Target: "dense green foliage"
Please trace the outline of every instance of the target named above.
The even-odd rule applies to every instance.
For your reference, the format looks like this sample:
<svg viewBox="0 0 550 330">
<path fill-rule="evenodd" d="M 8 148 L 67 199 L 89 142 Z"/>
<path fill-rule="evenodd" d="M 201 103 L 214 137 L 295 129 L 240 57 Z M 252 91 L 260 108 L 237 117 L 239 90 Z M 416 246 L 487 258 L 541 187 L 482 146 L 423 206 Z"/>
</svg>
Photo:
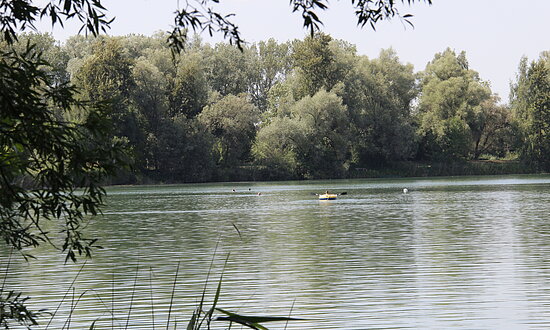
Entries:
<svg viewBox="0 0 550 330">
<path fill-rule="evenodd" d="M 67 259 L 76 260 L 78 255 L 90 255 L 96 239 L 87 237 L 83 231 L 86 224 L 84 214 L 98 214 L 105 191 L 98 185 L 127 164 L 121 143 L 109 138 L 110 124 L 106 117 L 108 105 L 103 102 L 96 103 L 77 100 L 75 88 L 63 82 L 63 74 L 44 60 L 36 45 L 27 47 L 20 51 L 4 46 L 0 50 L 0 163 L 0 234 L 6 245 L 20 251 L 26 257 L 30 256 L 26 249 L 48 242 L 66 253 Z M 29 326 L 35 323 L 35 317 L 39 314 L 26 310 L 25 300 L 20 294 L 1 287 L 0 292 L 0 326 L 7 328 L 13 323 Z"/>
<path fill-rule="evenodd" d="M 287 84 L 287 76 L 293 75 L 297 66 L 303 67 L 294 80 L 304 95 L 294 94 L 287 105 L 300 104 L 302 96 L 314 96 L 323 89 L 331 89 L 342 82 L 342 69 L 335 46 L 327 51 L 331 38 L 324 35 L 313 36 L 321 23 L 315 11 L 328 9 L 324 0 L 290 2 L 293 12 L 301 12 L 305 27 L 311 30 L 311 38 L 295 44 L 279 45 L 271 40 L 245 49 L 237 27 L 229 20 L 231 16 L 218 13 L 213 7 L 218 1 L 198 0 L 175 13 L 174 31 L 154 37 L 99 38 L 99 34 L 107 30 L 111 21 L 100 0 L 56 0 L 44 3 L 20 0 L 0 0 L 0 78 L 2 82 L 0 129 L 1 218 L 2 234 L 8 244 L 20 250 L 28 246 L 37 246 L 41 240 L 49 241 L 50 236 L 40 220 L 64 220 L 65 241 L 63 248 L 71 259 L 76 259 L 75 251 L 88 254 L 91 243 L 81 236 L 80 225 L 83 215 L 96 213 L 104 193 L 99 185 L 117 171 L 119 183 L 149 178 L 164 181 L 198 181 L 238 178 L 240 171 L 232 170 L 256 164 L 251 152 L 262 117 L 267 124 L 277 111 L 269 110 L 270 92 L 277 85 Z M 62 26 L 68 20 L 81 21 L 81 31 L 98 38 L 74 37 L 62 48 L 48 35 L 22 33 L 34 28 L 35 21 L 48 18 L 53 26 Z M 400 14 L 394 1 L 352 1 L 360 25 L 373 24 L 380 20 L 400 17 L 407 20 L 409 16 Z M 321 161 L 328 157 L 337 168 L 346 161 L 347 145 L 335 157 L 326 153 L 343 145 L 334 142 L 346 135 L 326 139 L 326 132 L 348 132 L 347 121 L 338 120 L 320 130 L 315 127 L 305 137 L 322 140 Z M 221 32 L 237 49 L 221 43 L 212 48 L 197 41 L 189 42 L 189 30 Z M 128 146 L 136 166 L 134 173 L 123 171 L 121 145 Z M 317 176 L 319 165 L 308 163 L 304 172 L 290 172 L 291 176 Z M 326 106 L 337 109 L 338 116 L 345 113 L 345 105 L 337 101 Z M 311 105 L 314 116 L 325 108 Z M 84 187 L 84 193 L 75 193 L 76 187 Z M 322 61 L 310 60 L 312 56 L 321 56 Z M 324 59 L 331 63 L 325 72 Z M 308 81 L 314 70 L 316 80 Z"/>
<path fill-rule="evenodd" d="M 532 61 L 529 65 L 526 58 L 521 60 L 517 80 L 512 86 L 511 102 L 514 116 L 518 129 L 518 147 L 523 158 L 538 167 L 546 171 L 550 170 L 550 52 L 543 52 L 538 61 Z"/>
<path fill-rule="evenodd" d="M 482 104 L 491 97 L 491 92 L 487 84 L 482 82 L 476 72 L 470 69 L 464 52 L 457 56 L 452 50 L 448 49 L 444 52 L 436 55 L 433 61 L 428 64 L 421 77 L 422 91 L 419 107 L 419 131 L 426 149 L 425 153 L 426 157 L 439 158 L 467 158 L 472 154 L 473 138 L 474 133 L 478 128 L 478 122 L 486 110 L 482 108 Z"/>
<path fill-rule="evenodd" d="M 130 148 L 135 164 L 133 172 L 120 172 L 116 182 L 195 182 L 226 180 L 324 178 L 355 177 L 370 170 L 379 173 L 381 168 L 394 167 L 401 161 L 449 163 L 468 160 L 514 158 L 517 153 L 532 164 L 546 165 L 548 110 L 548 55 L 529 66 L 523 61 L 513 93 L 512 108 L 499 104 L 499 98 L 469 65 L 464 52 L 458 54 L 449 49 L 437 54 L 423 71 L 415 73 L 411 64 L 402 64 L 394 50 L 383 50 L 377 58 L 372 59 L 357 54 L 354 46 L 323 34 L 282 44 L 271 40 L 248 46 L 241 51 L 226 44 L 208 45 L 197 38 L 187 41 L 185 52 L 175 55 L 163 41 L 167 35 L 86 38 L 78 35 L 60 46 L 48 35 L 32 34 L 22 36 L 16 48 L 29 39 L 40 45 L 46 57 L 57 64 L 48 70 L 55 81 L 72 83 L 80 88 L 80 99 L 94 102 L 111 101 L 106 117 L 115 124 L 109 139 L 126 143 Z"/>
<path fill-rule="evenodd" d="M 197 38 L 187 41 L 184 52 L 175 55 L 163 41 L 168 35 L 87 38 L 77 35 L 60 47 L 49 35 L 33 34 L 22 36 L 16 48 L 29 39 L 40 45 L 46 57 L 56 65 L 48 70 L 56 81 L 72 83 L 80 88 L 79 99 L 93 102 L 112 101 L 106 116 L 115 125 L 108 139 L 127 143 L 135 163 L 134 172 L 120 172 L 116 182 L 201 182 L 205 181 L 357 177 L 362 172 L 380 173 L 382 168 L 395 167 L 402 161 L 449 163 L 468 160 L 513 158 L 518 154 L 532 163 L 546 163 L 545 112 L 547 108 L 547 57 L 528 67 L 526 61 L 520 69 L 512 103 L 514 116 L 508 106 L 499 104 L 489 87 L 469 65 L 464 52 L 458 54 L 449 49 L 437 54 L 423 71 L 415 73 L 412 65 L 402 63 L 394 50 L 383 50 L 378 57 L 372 59 L 357 54 L 354 46 L 324 34 L 280 44 L 272 40 L 249 45 L 241 51 L 226 44 L 208 45 Z"/>
<path fill-rule="evenodd" d="M 0 189 L 0 233 L 7 245 L 21 251 L 46 241 L 59 247 L 74 261 L 78 254 L 89 255 L 95 240 L 83 235 L 84 215 L 98 213 L 104 193 L 101 183 L 168 182 L 193 182 L 221 180 L 353 177 L 369 172 L 380 174 L 387 170 L 443 174 L 468 173 L 476 167 L 457 165 L 456 160 L 508 157 L 515 154 L 541 169 L 550 170 L 550 85 L 548 52 L 529 65 L 522 60 L 517 82 L 513 85 L 511 108 L 500 105 L 486 83 L 468 65 L 465 54 L 456 55 L 451 49 L 436 55 L 423 72 L 415 74 L 411 65 L 403 64 L 392 50 L 384 50 L 376 60 L 357 55 L 353 46 L 316 32 L 321 24 L 316 12 L 329 8 L 326 0 L 290 0 L 292 11 L 300 13 L 311 36 L 303 40 L 280 44 L 272 40 L 246 46 L 229 15 L 220 15 L 212 6 L 219 1 L 199 0 L 176 12 L 174 31 L 152 37 L 130 36 L 119 38 L 96 37 L 110 24 L 100 0 L 55 0 L 36 5 L 30 0 L 0 0 Z M 20 34 L 44 16 L 55 26 L 75 17 L 82 22 L 82 29 L 96 38 L 74 37 L 61 47 L 49 34 Z M 0 326 L 8 328 L 13 324 L 32 326 L 38 314 L 28 311 L 19 293 L 0 289 Z M 406 21 L 410 15 L 400 15 L 393 0 L 351 0 L 360 26 L 399 16 Z M 188 38 L 188 31 L 220 32 L 237 48 L 224 44 L 212 46 Z M 398 167 L 396 160 L 437 161 L 438 166 Z M 128 171 L 125 147 L 136 166 Z"/>
<path fill-rule="evenodd" d="M 47 64 L 35 47 L 30 46 L 20 54 L 15 50 L 1 50 L 0 77 L 1 82 L 0 101 L 2 111 L 0 131 L 0 145 L 2 149 L 0 160 L 0 185 L 3 192 L 0 196 L 0 233 L 7 244 L 20 250 L 29 246 L 37 246 L 41 241 L 50 240 L 46 220 L 59 219 L 63 225 L 60 229 L 65 235 L 62 249 L 68 252 L 67 258 L 75 259 L 75 252 L 89 254 L 94 240 L 88 240 L 82 236 L 81 229 L 82 214 L 96 213 L 104 192 L 98 185 L 109 174 L 114 174 L 124 163 L 119 142 L 113 141 L 106 136 L 111 127 L 104 117 L 108 111 L 106 104 L 78 101 L 75 97 L 75 89 L 64 83 L 57 83 L 54 74 L 40 68 Z M 75 192 L 76 187 L 84 187 L 84 192 Z"/>
<path fill-rule="evenodd" d="M 0 0 L 0 78 L 2 82 L 0 127 L 1 233 L 7 244 L 20 250 L 51 239 L 41 221 L 56 219 L 65 223 L 63 248 L 74 261 L 77 252 L 89 254 L 90 242 L 81 236 L 80 228 L 83 215 L 96 213 L 104 193 L 99 184 L 106 182 L 108 176 L 117 173 L 119 182 L 132 182 L 149 178 L 161 181 L 197 181 L 237 179 L 242 171 L 234 171 L 259 163 L 253 156 L 252 148 L 263 119 L 267 125 L 279 110 L 269 98 L 276 85 L 288 85 L 286 77 L 293 75 L 303 95 L 296 94 L 285 99 L 309 131 L 304 133 L 306 139 L 315 139 L 320 145 L 299 156 L 304 165 L 286 173 L 293 177 L 330 176 L 325 168 L 307 158 L 315 156 L 337 167 L 337 175 L 343 175 L 349 147 L 343 143 L 349 130 L 346 120 L 339 119 L 346 114 L 346 108 L 334 93 L 328 103 L 313 101 L 322 89 L 331 89 L 342 82 L 342 73 L 350 67 L 341 68 L 337 50 L 326 48 L 333 41 L 326 35 L 313 36 L 321 23 L 315 11 L 329 8 L 324 0 L 307 1 L 291 0 L 292 11 L 302 13 L 305 27 L 311 30 L 311 38 L 295 44 L 280 45 L 271 41 L 243 49 L 244 43 L 236 25 L 212 7 L 219 1 L 198 0 L 176 11 L 173 32 L 151 38 L 132 36 L 120 39 L 74 37 L 62 48 L 48 35 L 36 34 L 24 35 L 38 20 L 47 19 L 56 27 L 70 20 L 80 21 L 82 31 L 95 37 L 108 29 L 111 21 L 100 0 L 56 0 L 45 3 L 21 0 Z M 394 1 L 353 1 L 359 25 L 374 24 L 380 20 L 398 17 L 407 20 L 409 16 L 400 14 Z M 312 96 L 309 116 L 317 116 L 319 111 L 336 111 L 338 117 L 321 129 L 299 115 L 301 109 L 293 104 L 308 104 L 301 96 Z M 212 48 L 197 41 L 189 42 L 188 34 L 190 30 L 220 33 L 239 49 L 220 44 Z M 121 145 L 128 146 L 135 165 L 135 172 L 124 171 Z M 75 193 L 76 187 L 84 187 L 84 193 Z M 330 62 L 326 71 L 324 60 Z M 301 74 L 295 69 L 302 66 Z"/>
</svg>

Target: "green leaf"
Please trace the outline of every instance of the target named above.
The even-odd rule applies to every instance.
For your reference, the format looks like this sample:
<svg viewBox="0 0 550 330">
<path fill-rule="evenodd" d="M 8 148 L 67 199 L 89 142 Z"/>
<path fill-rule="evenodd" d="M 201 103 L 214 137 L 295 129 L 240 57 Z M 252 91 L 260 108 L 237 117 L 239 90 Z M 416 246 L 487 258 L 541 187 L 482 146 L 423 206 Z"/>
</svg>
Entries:
<svg viewBox="0 0 550 330">
<path fill-rule="evenodd" d="M 283 321 L 302 320 L 306 320 L 304 319 L 287 317 L 271 316 L 250 316 L 242 315 L 234 313 L 224 310 L 220 308 L 215 309 L 227 315 L 227 317 L 220 317 L 216 318 L 216 321 L 225 321 L 234 322 L 239 324 L 244 325 L 250 328 L 260 330 L 269 330 L 259 323 L 265 322 Z"/>
<path fill-rule="evenodd" d="M 195 329 L 195 325 L 198 318 L 198 316 L 197 311 L 194 311 L 192 316 L 188 324 L 186 329 L 189 330 L 193 330 Z"/>
</svg>

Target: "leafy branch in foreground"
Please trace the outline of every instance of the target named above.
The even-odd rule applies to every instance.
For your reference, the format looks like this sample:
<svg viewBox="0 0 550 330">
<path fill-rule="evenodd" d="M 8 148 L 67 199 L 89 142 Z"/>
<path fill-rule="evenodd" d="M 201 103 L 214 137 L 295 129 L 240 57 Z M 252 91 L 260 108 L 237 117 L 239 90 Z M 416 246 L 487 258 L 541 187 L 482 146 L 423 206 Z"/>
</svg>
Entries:
<svg viewBox="0 0 550 330">
<path fill-rule="evenodd" d="M 176 53 L 184 49 L 188 31 L 201 32 L 206 31 L 211 36 L 215 33 L 221 33 L 225 39 L 242 50 L 245 42 L 240 33 L 236 24 L 231 21 L 234 14 L 225 15 L 218 12 L 213 5 L 218 4 L 220 0 L 197 0 L 191 1 L 187 0 L 184 8 L 175 11 L 174 28 L 170 33 L 168 39 L 169 44 Z M 351 0 L 357 19 L 357 26 L 363 27 L 368 23 L 374 30 L 376 23 L 382 20 L 386 20 L 396 17 L 401 18 L 411 26 L 411 14 L 401 15 L 396 5 L 397 0 Z M 290 0 L 291 11 L 301 13 L 303 20 L 303 27 L 308 30 L 311 36 L 320 31 L 323 24 L 317 12 L 329 9 L 329 2 L 325 0 Z M 410 5 L 416 1 L 420 2 L 421 0 L 401 0 L 402 4 L 406 3 Z M 431 5 L 432 0 L 422 0 Z M 268 13 L 260 13 L 257 15 L 268 15 Z M 194 2 L 194 5 L 189 2 Z"/>
<path fill-rule="evenodd" d="M 21 293 L 17 293 L 13 291 L 6 292 L 0 291 L 0 328 L 9 329 L 12 323 L 29 328 L 38 324 L 36 318 L 42 313 L 29 310 L 25 304 L 29 297 L 22 298 Z"/>
<path fill-rule="evenodd" d="M 396 17 L 402 18 L 407 23 L 412 26 L 412 23 L 409 19 L 413 16 L 410 14 L 401 15 L 398 9 L 395 5 L 396 0 L 351 0 L 352 4 L 355 8 L 355 13 L 357 17 L 357 25 L 361 27 L 361 28 L 368 24 L 375 30 L 375 25 L 380 21 L 390 19 Z M 416 1 L 414 0 L 401 0 L 401 3 L 410 5 Z M 432 0 L 423 0 L 430 5 L 432 4 Z"/>
<path fill-rule="evenodd" d="M 28 297 L 21 298 L 21 293 L 10 290 L 6 290 L 6 282 L 9 272 L 12 255 L 10 251 L 8 262 L 5 268 L 5 272 L 0 289 L 0 328 L 9 329 L 11 325 L 17 325 L 29 328 L 34 325 L 37 325 L 37 318 L 43 314 L 43 311 L 36 312 L 28 309 L 25 302 L 30 298 Z"/>
<path fill-rule="evenodd" d="M 51 21 L 53 27 L 58 24 L 62 27 L 65 20 L 75 18 L 79 20 L 82 24 L 80 31 L 88 32 L 95 36 L 102 32 L 106 31 L 113 19 L 108 19 L 105 13 L 107 10 L 102 5 L 100 0 L 58 0 L 46 1 L 44 7 L 33 5 L 33 1 L 25 0 L 0 0 L 0 30 L 5 41 L 11 44 L 17 40 L 17 33 L 28 29 L 35 30 L 34 22 L 47 16 Z"/>
<path fill-rule="evenodd" d="M 195 6 L 186 1 L 185 8 L 179 9 L 175 12 L 174 27 L 169 36 L 168 41 L 171 47 L 175 52 L 179 52 L 183 50 L 187 39 L 187 32 L 190 30 L 199 33 L 206 31 L 211 37 L 216 33 L 221 33 L 225 39 L 228 39 L 230 44 L 237 46 L 241 50 L 243 50 L 244 41 L 241 36 L 237 25 L 230 21 L 234 14 L 223 15 L 216 11 L 212 4 L 217 4 L 220 0 L 195 0 Z"/>
<path fill-rule="evenodd" d="M 376 24 L 380 21 L 398 17 L 403 18 L 405 22 L 412 25 L 409 19 L 413 16 L 410 14 L 401 15 L 396 5 L 397 0 L 351 0 L 351 4 L 353 5 L 357 19 L 357 25 L 362 28 L 368 24 L 374 29 Z M 322 22 L 317 13 L 320 10 L 324 11 L 329 8 L 329 0 L 290 0 L 293 12 L 301 12 L 303 20 L 303 27 L 309 30 L 311 36 L 320 31 L 320 26 L 322 26 Z M 406 3 L 410 5 L 416 0 L 401 0 L 401 3 Z M 423 0 L 429 4 L 433 3 L 431 0 Z"/>
<path fill-rule="evenodd" d="M 36 247 L 45 241 L 53 244 L 48 223 L 52 220 L 60 220 L 63 243 L 61 249 L 67 253 L 66 259 L 76 260 L 77 254 L 89 256 L 96 240 L 86 238 L 82 233 L 84 216 L 98 214 L 105 191 L 99 184 L 127 163 L 122 144 L 109 139 L 110 124 L 104 119 L 108 104 L 92 104 L 77 100 L 77 90 L 69 84 L 54 84 L 44 69 L 48 65 L 32 45 L 28 45 L 26 50 L 20 54 L 13 49 L 1 50 L 0 67 L 0 107 L 2 111 L 0 115 L 0 233 L 6 244 L 20 251 L 27 247 Z M 70 113 L 77 113 L 83 118 L 77 122 L 63 119 Z"/>
</svg>

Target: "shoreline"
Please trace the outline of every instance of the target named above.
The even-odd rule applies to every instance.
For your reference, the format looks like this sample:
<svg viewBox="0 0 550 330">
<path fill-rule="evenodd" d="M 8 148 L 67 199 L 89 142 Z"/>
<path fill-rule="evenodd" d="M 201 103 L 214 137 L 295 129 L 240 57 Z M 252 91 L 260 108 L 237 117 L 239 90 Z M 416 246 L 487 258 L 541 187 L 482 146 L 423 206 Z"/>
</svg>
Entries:
<svg viewBox="0 0 550 330">
<path fill-rule="evenodd" d="M 449 177 L 474 176 L 522 175 L 543 175 L 548 173 L 534 168 L 516 160 L 476 160 L 447 163 L 439 162 L 423 162 L 409 161 L 395 162 L 379 168 L 358 168 L 350 169 L 346 175 L 339 177 L 298 178 L 294 177 L 279 178 L 275 179 L 266 175 L 262 168 L 255 166 L 242 167 L 240 173 L 225 179 L 187 182 L 181 181 L 168 181 L 156 180 L 151 177 L 139 177 L 132 183 L 116 183 L 110 182 L 103 185 L 107 187 L 126 187 L 156 185 L 197 184 L 264 182 L 303 181 L 348 179 L 373 179 L 406 178 Z"/>
</svg>

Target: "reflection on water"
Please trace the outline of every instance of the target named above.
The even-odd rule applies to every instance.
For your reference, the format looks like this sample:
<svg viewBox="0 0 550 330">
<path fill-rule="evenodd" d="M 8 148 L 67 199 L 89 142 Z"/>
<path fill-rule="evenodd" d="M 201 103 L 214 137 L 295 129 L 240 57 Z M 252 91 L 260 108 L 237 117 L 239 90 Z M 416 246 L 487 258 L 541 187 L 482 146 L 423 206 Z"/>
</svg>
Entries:
<svg viewBox="0 0 550 330">
<path fill-rule="evenodd" d="M 63 264 L 63 256 L 53 251 L 37 251 L 38 259 L 27 264 L 18 259 L 11 262 L 7 285 L 26 291 L 36 306 L 52 309 L 64 301 L 50 328 L 60 329 L 68 319 L 70 304 L 77 305 L 70 322 L 72 329 L 88 328 L 95 319 L 102 328 L 124 328 L 130 311 L 129 328 L 137 329 L 165 328 L 170 302 L 174 294 L 172 313 L 181 329 L 200 298 L 210 264 L 215 259 L 208 292 L 213 293 L 227 255 L 220 307 L 245 314 L 292 315 L 306 320 L 288 323 L 287 329 L 437 329 L 452 328 L 475 329 L 541 329 L 550 327 L 550 177 L 544 176 L 403 180 L 354 180 L 272 183 L 251 183 L 111 188 L 103 216 L 91 223 L 89 230 L 100 239 L 103 247 L 76 277 L 81 265 Z M 334 201 L 318 201 L 314 194 L 327 190 L 349 193 Z M 269 324 L 269 329 L 285 329 L 285 322 Z M 7 254 L 3 251 L 2 266 L 7 264 Z M 73 279 L 75 291 L 70 290 Z"/>
</svg>

